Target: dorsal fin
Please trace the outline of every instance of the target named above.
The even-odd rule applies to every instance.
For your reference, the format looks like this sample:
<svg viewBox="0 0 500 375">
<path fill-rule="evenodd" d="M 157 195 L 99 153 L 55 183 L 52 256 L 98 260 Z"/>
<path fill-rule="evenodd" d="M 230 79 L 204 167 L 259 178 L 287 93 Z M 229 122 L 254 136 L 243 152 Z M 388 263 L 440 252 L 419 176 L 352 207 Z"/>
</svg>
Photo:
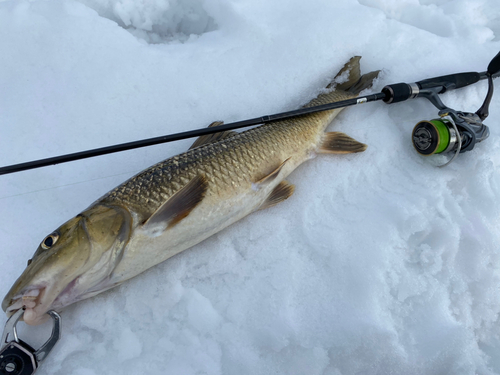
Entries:
<svg viewBox="0 0 500 375">
<path fill-rule="evenodd" d="M 194 178 L 178 191 L 164 203 L 145 221 L 142 227 L 153 236 L 158 236 L 165 230 L 174 226 L 189 215 L 192 210 L 203 200 L 208 187 L 208 181 L 204 175 L 199 175 Z"/>
<path fill-rule="evenodd" d="M 189 149 L 189 150 L 206 144 L 213 143 L 217 142 L 223 139 L 229 138 L 240 133 L 233 131 L 223 131 L 225 132 L 220 132 L 212 134 L 208 134 L 200 137 L 196 139 Z M 225 122 L 222 121 L 216 121 L 211 123 L 208 127 L 213 127 L 221 125 Z"/>
</svg>

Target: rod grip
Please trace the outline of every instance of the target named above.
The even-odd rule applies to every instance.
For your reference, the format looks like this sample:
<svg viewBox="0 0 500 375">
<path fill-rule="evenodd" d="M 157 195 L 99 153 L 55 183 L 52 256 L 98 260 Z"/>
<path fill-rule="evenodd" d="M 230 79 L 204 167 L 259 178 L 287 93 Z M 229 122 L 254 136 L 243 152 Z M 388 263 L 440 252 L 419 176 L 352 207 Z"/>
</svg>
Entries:
<svg viewBox="0 0 500 375">
<path fill-rule="evenodd" d="M 436 77 L 416 82 L 420 89 L 434 88 L 440 86 L 444 88 L 438 93 L 440 94 L 448 90 L 456 89 L 467 86 L 474 83 L 478 82 L 480 79 L 480 74 L 476 72 L 468 72 L 464 73 L 459 73 Z"/>
<path fill-rule="evenodd" d="M 382 93 L 385 94 L 385 98 L 383 100 L 385 103 L 390 104 L 404 101 L 410 98 L 412 94 L 411 87 L 406 83 L 399 83 L 397 84 L 393 84 L 385 86 L 382 90 Z"/>
</svg>

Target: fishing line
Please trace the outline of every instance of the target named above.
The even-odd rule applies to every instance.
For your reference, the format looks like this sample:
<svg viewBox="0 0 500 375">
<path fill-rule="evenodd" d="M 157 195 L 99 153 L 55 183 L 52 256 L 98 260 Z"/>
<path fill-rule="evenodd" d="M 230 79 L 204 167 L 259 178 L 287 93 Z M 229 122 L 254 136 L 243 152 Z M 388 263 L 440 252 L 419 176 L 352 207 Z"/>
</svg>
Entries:
<svg viewBox="0 0 500 375">
<path fill-rule="evenodd" d="M 27 195 L 50 190 L 56 189 L 64 187 L 77 185 L 95 181 L 102 180 L 119 176 L 126 175 L 130 175 L 132 176 L 136 174 L 142 170 L 143 169 L 139 169 L 133 171 L 125 172 L 117 174 L 101 177 L 83 181 L 74 182 L 62 185 L 54 186 L 42 189 L 30 191 L 22 193 L 6 196 L 4 196 L 0 197 L 0 200 L 15 197 Z"/>
</svg>

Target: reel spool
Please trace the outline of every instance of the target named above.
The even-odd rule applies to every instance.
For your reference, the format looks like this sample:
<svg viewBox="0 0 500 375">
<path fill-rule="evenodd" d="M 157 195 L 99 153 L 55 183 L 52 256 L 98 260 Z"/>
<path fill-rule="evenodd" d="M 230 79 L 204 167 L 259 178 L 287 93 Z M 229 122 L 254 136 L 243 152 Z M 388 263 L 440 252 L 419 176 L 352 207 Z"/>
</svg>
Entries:
<svg viewBox="0 0 500 375">
<path fill-rule="evenodd" d="M 412 142 L 415 149 L 419 154 L 426 156 L 437 154 L 455 152 L 451 159 L 439 167 L 443 167 L 449 164 L 457 157 L 460 152 L 464 152 L 470 144 L 470 140 L 474 139 L 472 146 L 474 145 L 476 137 L 473 135 L 472 137 L 468 136 L 464 132 L 460 132 L 455 122 L 451 116 L 445 115 L 440 118 L 427 121 L 420 121 L 414 128 L 412 134 Z M 480 139 L 483 140 L 489 136 L 489 131 L 486 126 L 481 124 L 481 129 L 486 135 Z M 466 148 L 462 151 L 462 146 L 467 143 Z"/>
<path fill-rule="evenodd" d="M 460 132 L 453 118 L 447 114 L 440 118 L 427 121 L 420 121 L 414 128 L 412 134 L 412 142 L 415 149 L 419 154 L 426 156 L 437 154 L 455 152 L 451 159 L 439 167 L 443 167 L 449 164 L 461 153 L 473 148 L 476 140 L 479 142 L 489 136 L 489 129 L 481 123 L 478 130 L 479 137 L 476 137 L 474 133 L 470 137 L 470 126 L 466 126 L 467 130 Z"/>
<path fill-rule="evenodd" d="M 461 139 L 460 134 L 457 135 L 456 126 L 451 120 L 442 118 L 444 119 L 435 119 L 428 121 L 420 121 L 414 128 L 412 134 L 412 140 L 415 150 L 422 155 L 426 156 L 436 154 L 447 153 L 458 149 L 458 140 Z"/>
</svg>

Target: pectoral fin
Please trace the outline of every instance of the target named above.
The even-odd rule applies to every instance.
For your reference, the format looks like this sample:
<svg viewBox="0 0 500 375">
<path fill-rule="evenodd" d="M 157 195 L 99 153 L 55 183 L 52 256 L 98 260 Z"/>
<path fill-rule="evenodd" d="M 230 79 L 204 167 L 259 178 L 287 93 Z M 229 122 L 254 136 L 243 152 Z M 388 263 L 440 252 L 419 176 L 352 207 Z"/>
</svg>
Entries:
<svg viewBox="0 0 500 375">
<path fill-rule="evenodd" d="M 202 201 L 205 195 L 208 185 L 206 177 L 202 175 L 198 175 L 171 197 L 153 213 L 151 217 L 144 222 L 143 229 L 151 233 L 151 235 L 156 236 L 160 234 L 165 230 L 174 226 L 189 215 L 192 210 Z"/>
<path fill-rule="evenodd" d="M 240 133 L 233 131 L 224 131 L 219 133 L 209 134 L 205 135 L 198 138 L 196 140 L 189 149 L 192 149 L 206 144 L 213 143 L 220 141 L 220 140 L 232 137 Z M 215 127 L 223 124 L 223 121 L 216 121 L 211 123 L 208 127 Z"/>
<path fill-rule="evenodd" d="M 291 196 L 294 192 L 295 186 L 286 181 L 283 181 L 275 187 L 269 196 L 263 204 L 258 209 L 264 209 L 275 205 L 285 200 Z"/>
<path fill-rule="evenodd" d="M 339 132 L 329 132 L 324 134 L 323 141 L 319 148 L 318 153 L 324 153 L 343 154 L 361 152 L 366 150 L 367 146 L 364 144 L 357 141 L 343 133 Z"/>
</svg>

